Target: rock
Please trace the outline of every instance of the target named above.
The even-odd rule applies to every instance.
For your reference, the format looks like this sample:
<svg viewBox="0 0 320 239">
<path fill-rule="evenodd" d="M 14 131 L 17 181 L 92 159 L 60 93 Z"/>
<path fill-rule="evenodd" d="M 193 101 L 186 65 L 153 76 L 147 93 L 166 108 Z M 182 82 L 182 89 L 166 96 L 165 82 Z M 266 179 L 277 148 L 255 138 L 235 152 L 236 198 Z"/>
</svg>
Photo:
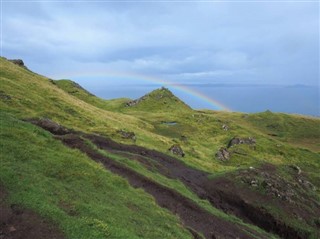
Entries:
<svg viewBox="0 0 320 239">
<path fill-rule="evenodd" d="M 222 161 L 227 161 L 229 160 L 231 155 L 230 156 L 230 152 L 227 149 L 222 147 L 223 148 L 219 148 L 221 149 L 215 154 L 216 158 Z"/>
<path fill-rule="evenodd" d="M 317 190 L 316 186 L 315 186 L 310 182 L 304 179 L 300 178 L 299 180 L 298 178 L 298 181 L 305 189 L 315 191 Z"/>
<path fill-rule="evenodd" d="M 228 131 L 229 129 L 229 127 L 225 124 L 223 124 L 222 127 L 223 130 Z"/>
<path fill-rule="evenodd" d="M 147 155 L 147 152 L 143 150 L 143 151 L 140 152 L 140 155 L 145 156 Z"/>
<path fill-rule="evenodd" d="M 11 63 L 15 64 L 21 67 L 25 67 L 23 60 L 19 59 L 13 59 L 8 61 L 13 62 Z"/>
<path fill-rule="evenodd" d="M 10 226 L 9 228 L 9 232 L 13 232 L 17 230 L 14 226 Z"/>
<path fill-rule="evenodd" d="M 254 145 L 256 144 L 256 140 L 254 138 L 250 137 L 246 138 L 242 138 L 234 137 L 234 138 L 230 140 L 228 144 L 228 148 L 232 147 L 232 146 L 241 144 Z"/>
<path fill-rule="evenodd" d="M 25 120 L 32 123 L 50 132 L 55 135 L 63 135 L 67 134 L 72 133 L 72 131 L 51 120 L 47 118 L 42 118 L 44 119 L 31 119 Z"/>
<path fill-rule="evenodd" d="M 136 105 L 143 100 L 146 99 L 146 96 L 144 96 L 140 98 L 135 100 L 130 101 L 124 104 L 128 107 L 131 107 Z"/>
<path fill-rule="evenodd" d="M 302 170 L 300 169 L 301 168 L 295 165 L 290 165 L 290 167 L 296 171 L 297 171 L 297 173 L 299 176 L 302 172 Z"/>
<path fill-rule="evenodd" d="M 253 179 L 250 181 L 250 185 L 254 187 L 257 187 L 259 182 L 257 179 Z"/>
<path fill-rule="evenodd" d="M 182 149 L 179 144 L 175 144 L 173 145 L 169 148 L 169 151 L 174 154 L 179 156 L 184 157 L 185 155 L 184 151 Z"/>
<path fill-rule="evenodd" d="M 123 130 L 118 130 L 117 133 L 120 134 L 121 137 L 125 139 L 131 139 L 135 141 L 136 141 L 136 137 L 134 132 L 130 132 Z"/>
</svg>

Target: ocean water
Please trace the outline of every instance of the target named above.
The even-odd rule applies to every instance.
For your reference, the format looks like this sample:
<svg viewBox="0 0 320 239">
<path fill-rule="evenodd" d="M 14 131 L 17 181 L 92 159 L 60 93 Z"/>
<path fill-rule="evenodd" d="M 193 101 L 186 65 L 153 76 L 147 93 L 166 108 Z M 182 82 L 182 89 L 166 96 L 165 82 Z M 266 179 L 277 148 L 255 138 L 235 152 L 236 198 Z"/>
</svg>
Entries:
<svg viewBox="0 0 320 239">
<path fill-rule="evenodd" d="M 207 96 L 220 104 L 211 103 L 193 93 L 188 92 L 175 87 L 167 86 L 173 93 L 193 108 L 196 109 L 208 109 L 219 110 L 223 109 L 218 105 L 222 105 L 234 111 L 250 113 L 267 111 L 300 114 L 315 116 L 320 117 L 320 108 L 319 87 L 315 86 L 228 86 L 224 85 L 218 86 L 205 86 L 190 85 L 186 86 L 192 91 L 196 91 L 198 94 Z M 113 85 L 106 87 L 91 87 L 88 84 L 85 88 L 94 94 L 105 99 L 110 99 L 124 97 L 134 99 L 138 98 L 155 89 L 161 87 L 161 85 Z"/>
</svg>

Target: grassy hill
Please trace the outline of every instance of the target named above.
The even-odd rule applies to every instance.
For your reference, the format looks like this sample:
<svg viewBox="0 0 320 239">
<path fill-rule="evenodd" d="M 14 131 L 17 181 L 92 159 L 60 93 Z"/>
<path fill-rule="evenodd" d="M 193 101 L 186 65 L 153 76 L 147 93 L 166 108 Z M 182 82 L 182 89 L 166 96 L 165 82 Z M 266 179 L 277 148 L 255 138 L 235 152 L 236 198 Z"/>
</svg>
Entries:
<svg viewBox="0 0 320 239">
<path fill-rule="evenodd" d="M 319 234 L 320 192 L 320 152 L 320 119 L 303 116 L 271 113 L 248 114 L 211 111 L 197 111 L 192 109 L 165 88 L 158 89 L 136 100 L 123 99 L 109 100 L 100 99 L 70 80 L 55 81 L 34 73 L 1 57 L 0 105 L 1 113 L 1 158 L 0 189 L 5 192 L 2 201 L 3 208 L 18 204 L 23 210 L 31 210 L 61 231 L 66 238 L 196 238 L 201 235 L 207 238 L 213 236 L 229 238 L 239 234 L 241 238 L 317 238 Z M 173 146 L 184 151 L 184 158 L 178 155 L 175 150 L 168 151 Z M 228 152 L 228 158 L 221 158 L 221 152 Z M 219 230 L 224 227 L 229 228 L 230 234 Z M 62 127 L 63 135 L 54 130 Z M 167 197 L 163 198 L 158 195 L 159 190 Z M 43 128 L 35 127 L 31 122 Z"/>
</svg>

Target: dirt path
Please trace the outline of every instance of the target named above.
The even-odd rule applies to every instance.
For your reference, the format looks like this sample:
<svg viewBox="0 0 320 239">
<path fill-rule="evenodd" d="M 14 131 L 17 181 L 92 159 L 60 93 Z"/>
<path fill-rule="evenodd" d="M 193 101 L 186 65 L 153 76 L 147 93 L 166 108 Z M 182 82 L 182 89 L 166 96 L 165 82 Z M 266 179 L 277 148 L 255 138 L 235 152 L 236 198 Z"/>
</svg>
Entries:
<svg viewBox="0 0 320 239">
<path fill-rule="evenodd" d="M 225 178 L 216 179 L 212 180 L 208 179 L 208 173 L 192 168 L 177 159 L 170 156 L 154 150 L 150 150 L 134 145 L 123 145 L 102 137 L 94 135 L 86 135 L 85 137 L 89 139 L 100 148 L 115 154 L 121 155 L 132 160 L 136 160 L 147 168 L 152 169 L 156 168 L 158 172 L 167 177 L 180 180 L 182 182 L 202 199 L 206 199 L 215 207 L 222 210 L 228 214 L 232 214 L 240 218 L 249 224 L 253 224 L 270 232 L 277 234 L 283 238 L 298 239 L 308 238 L 308 234 L 297 230 L 287 225 L 269 213 L 263 208 L 255 206 L 256 201 L 264 202 L 273 200 L 272 198 L 261 195 L 246 188 L 240 188 L 233 182 Z M 294 209 L 285 204 L 281 203 L 280 207 L 289 212 Z M 295 209 L 297 215 L 302 214 Z"/>
<path fill-rule="evenodd" d="M 35 213 L 29 210 L 24 209 L 19 206 L 14 204 L 8 205 L 5 200 L 6 196 L 6 193 L 3 187 L 0 184 L 0 238 L 3 239 L 64 239 L 64 237 L 57 227 L 48 222 Z"/>
<path fill-rule="evenodd" d="M 250 238 L 254 238 L 240 226 L 216 217 L 200 207 L 194 202 L 175 191 L 171 189 L 159 184 L 116 162 L 111 159 L 104 156 L 94 150 L 89 146 L 85 142 L 79 135 L 73 134 L 57 137 L 66 145 L 72 148 L 76 148 L 87 154 L 92 159 L 103 164 L 107 168 L 114 173 L 126 178 L 133 187 L 142 188 L 154 197 L 158 205 L 168 209 L 174 214 L 178 215 L 185 226 L 190 228 L 195 231 L 203 234 L 207 238 Z"/>
</svg>

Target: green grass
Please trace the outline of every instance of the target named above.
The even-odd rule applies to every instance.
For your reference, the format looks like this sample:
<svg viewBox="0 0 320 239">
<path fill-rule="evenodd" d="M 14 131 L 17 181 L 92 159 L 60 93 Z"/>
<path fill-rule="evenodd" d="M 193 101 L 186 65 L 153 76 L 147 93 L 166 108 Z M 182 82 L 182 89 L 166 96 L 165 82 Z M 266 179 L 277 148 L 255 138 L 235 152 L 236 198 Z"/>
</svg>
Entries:
<svg viewBox="0 0 320 239">
<path fill-rule="evenodd" d="M 58 141 L 52 138 L 51 134 L 30 124 L 18 120 L 7 114 L 1 112 L 0 116 L 1 134 L 0 146 L 1 150 L 1 167 L 0 176 L 1 184 L 5 185 L 9 193 L 8 203 L 15 203 L 31 209 L 55 223 L 60 227 L 67 237 L 76 239 L 87 238 L 191 238 L 190 233 L 180 225 L 179 220 L 165 209 L 160 208 L 148 194 L 141 190 L 130 187 L 127 181 L 109 172 L 77 150 L 68 149 Z"/>
</svg>

